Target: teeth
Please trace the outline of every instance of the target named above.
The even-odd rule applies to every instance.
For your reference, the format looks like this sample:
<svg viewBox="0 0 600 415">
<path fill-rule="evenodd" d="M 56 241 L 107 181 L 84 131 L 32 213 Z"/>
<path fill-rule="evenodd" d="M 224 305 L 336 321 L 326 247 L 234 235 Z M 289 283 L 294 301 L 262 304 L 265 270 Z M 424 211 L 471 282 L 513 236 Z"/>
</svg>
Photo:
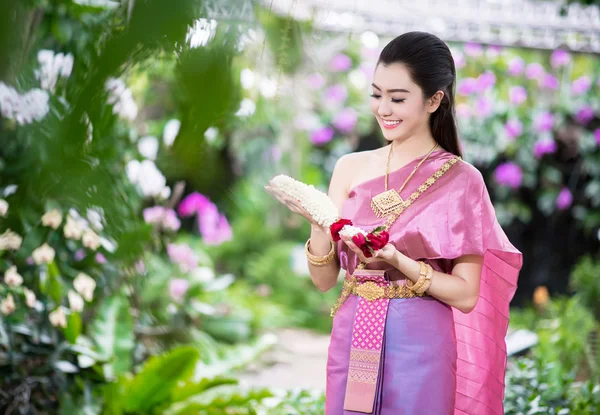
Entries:
<svg viewBox="0 0 600 415">
<path fill-rule="evenodd" d="M 401 121 L 391 121 L 383 120 L 383 123 L 386 125 L 390 126 L 398 124 Z"/>
</svg>

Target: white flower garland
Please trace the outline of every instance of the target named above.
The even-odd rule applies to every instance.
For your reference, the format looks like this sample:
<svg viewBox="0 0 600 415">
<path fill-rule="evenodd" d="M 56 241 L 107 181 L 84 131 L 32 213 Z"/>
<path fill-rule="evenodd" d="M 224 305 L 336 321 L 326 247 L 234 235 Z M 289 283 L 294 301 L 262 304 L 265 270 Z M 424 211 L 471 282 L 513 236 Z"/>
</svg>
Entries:
<svg viewBox="0 0 600 415">
<path fill-rule="evenodd" d="M 285 194 L 297 200 L 300 204 L 311 216 L 318 225 L 328 228 L 340 219 L 337 207 L 328 195 L 315 188 L 315 187 L 296 180 L 286 175 L 278 175 L 272 179 L 271 184 L 275 186 Z M 361 233 L 366 236 L 367 232 L 357 227 L 349 225 L 345 225 L 339 233 L 351 237 L 357 234 Z"/>
</svg>

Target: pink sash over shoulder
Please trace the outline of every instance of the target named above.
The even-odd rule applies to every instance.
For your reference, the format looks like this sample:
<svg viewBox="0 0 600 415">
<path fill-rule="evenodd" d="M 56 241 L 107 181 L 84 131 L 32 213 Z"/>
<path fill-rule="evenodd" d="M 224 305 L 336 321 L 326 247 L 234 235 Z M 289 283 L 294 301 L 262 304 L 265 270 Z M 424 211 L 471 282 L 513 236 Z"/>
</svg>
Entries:
<svg viewBox="0 0 600 415">
<path fill-rule="evenodd" d="M 462 161 L 456 165 L 404 211 L 390 229 L 390 241 L 401 252 L 411 258 L 428 262 L 438 271 L 452 273 L 452 260 L 470 254 L 483 256 L 479 298 L 475 309 L 467 315 L 452 307 L 450 314 L 445 314 L 443 308 L 448 306 L 437 300 L 440 319 L 450 318 L 455 330 L 450 340 L 456 347 L 445 355 L 457 357 L 452 364 L 454 397 L 449 399 L 454 414 L 485 415 L 502 415 L 506 358 L 505 338 L 509 319 L 509 304 L 516 290 L 518 275 L 522 265 L 522 255 L 510 242 L 499 224 L 481 173 L 469 163 Z M 435 374 L 418 374 L 421 363 L 410 366 L 410 356 L 404 356 L 401 346 L 391 342 L 394 336 L 384 333 L 382 359 L 396 359 L 403 364 L 395 365 L 393 361 L 382 362 L 377 385 L 374 409 L 371 413 L 375 415 L 391 415 L 405 410 L 409 413 L 424 413 L 440 406 L 413 397 L 426 391 L 432 401 L 436 399 L 436 390 L 430 390 L 428 385 Z M 334 329 L 329 351 L 326 415 L 346 415 L 355 413 L 342 409 L 349 374 L 340 368 L 350 363 L 350 339 L 352 330 L 344 327 L 356 312 L 356 305 L 344 305 L 334 320 Z M 369 230 L 384 222 L 374 215 L 370 207 L 371 197 L 384 191 L 383 176 L 360 184 L 352 189 L 342 211 L 342 217 L 352 220 L 356 226 Z M 405 199 L 453 155 L 443 150 L 433 153 L 412 178 L 401 195 Z M 430 341 L 419 327 L 426 327 L 428 315 L 422 316 L 423 321 L 415 325 L 414 321 L 404 324 L 398 314 L 389 314 L 387 318 L 387 328 L 408 336 L 415 332 L 414 341 Z M 342 267 L 351 275 L 360 261 L 341 241 L 338 250 Z M 420 158 L 389 174 L 390 187 L 398 189 Z M 431 307 L 432 302 L 419 299 L 393 299 L 394 308 L 409 316 L 411 305 Z M 390 280 L 403 278 L 399 271 L 384 263 L 374 263 L 367 268 L 385 271 Z M 411 377 L 411 370 L 415 375 L 410 383 L 402 383 Z"/>
</svg>

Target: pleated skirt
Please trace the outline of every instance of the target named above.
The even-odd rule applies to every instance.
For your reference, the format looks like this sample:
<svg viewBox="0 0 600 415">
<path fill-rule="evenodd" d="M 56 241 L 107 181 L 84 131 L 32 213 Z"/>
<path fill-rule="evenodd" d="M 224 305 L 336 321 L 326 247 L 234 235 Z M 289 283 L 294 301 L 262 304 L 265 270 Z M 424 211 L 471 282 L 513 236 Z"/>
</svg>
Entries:
<svg viewBox="0 0 600 415">
<path fill-rule="evenodd" d="M 386 321 L 381 363 L 379 373 L 373 415 L 454 415 L 456 388 L 456 369 L 457 353 L 453 314 L 451 307 L 431 297 L 396 299 L 390 300 Z M 334 317 L 331 337 L 328 353 L 325 415 L 358 415 L 362 413 L 343 410 L 348 372 L 352 332 L 358 297 L 351 294 Z"/>
</svg>

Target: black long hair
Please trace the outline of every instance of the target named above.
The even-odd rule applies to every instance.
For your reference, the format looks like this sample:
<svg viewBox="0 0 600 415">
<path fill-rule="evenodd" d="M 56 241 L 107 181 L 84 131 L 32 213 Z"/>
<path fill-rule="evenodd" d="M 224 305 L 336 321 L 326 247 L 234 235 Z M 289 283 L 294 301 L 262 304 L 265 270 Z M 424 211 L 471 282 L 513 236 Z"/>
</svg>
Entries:
<svg viewBox="0 0 600 415">
<path fill-rule="evenodd" d="M 397 37 L 387 44 L 380 54 L 377 64 L 389 65 L 395 63 L 400 63 L 406 66 L 412 79 L 422 90 L 425 99 L 431 98 L 438 90 L 445 92 L 443 98 L 437 110 L 431 114 L 429 123 L 433 137 L 439 145 L 448 151 L 458 156 L 462 156 L 457 130 L 455 114 L 455 95 L 456 73 L 454 60 L 448 47 L 440 38 L 429 33 L 416 31 L 405 33 Z"/>
</svg>

